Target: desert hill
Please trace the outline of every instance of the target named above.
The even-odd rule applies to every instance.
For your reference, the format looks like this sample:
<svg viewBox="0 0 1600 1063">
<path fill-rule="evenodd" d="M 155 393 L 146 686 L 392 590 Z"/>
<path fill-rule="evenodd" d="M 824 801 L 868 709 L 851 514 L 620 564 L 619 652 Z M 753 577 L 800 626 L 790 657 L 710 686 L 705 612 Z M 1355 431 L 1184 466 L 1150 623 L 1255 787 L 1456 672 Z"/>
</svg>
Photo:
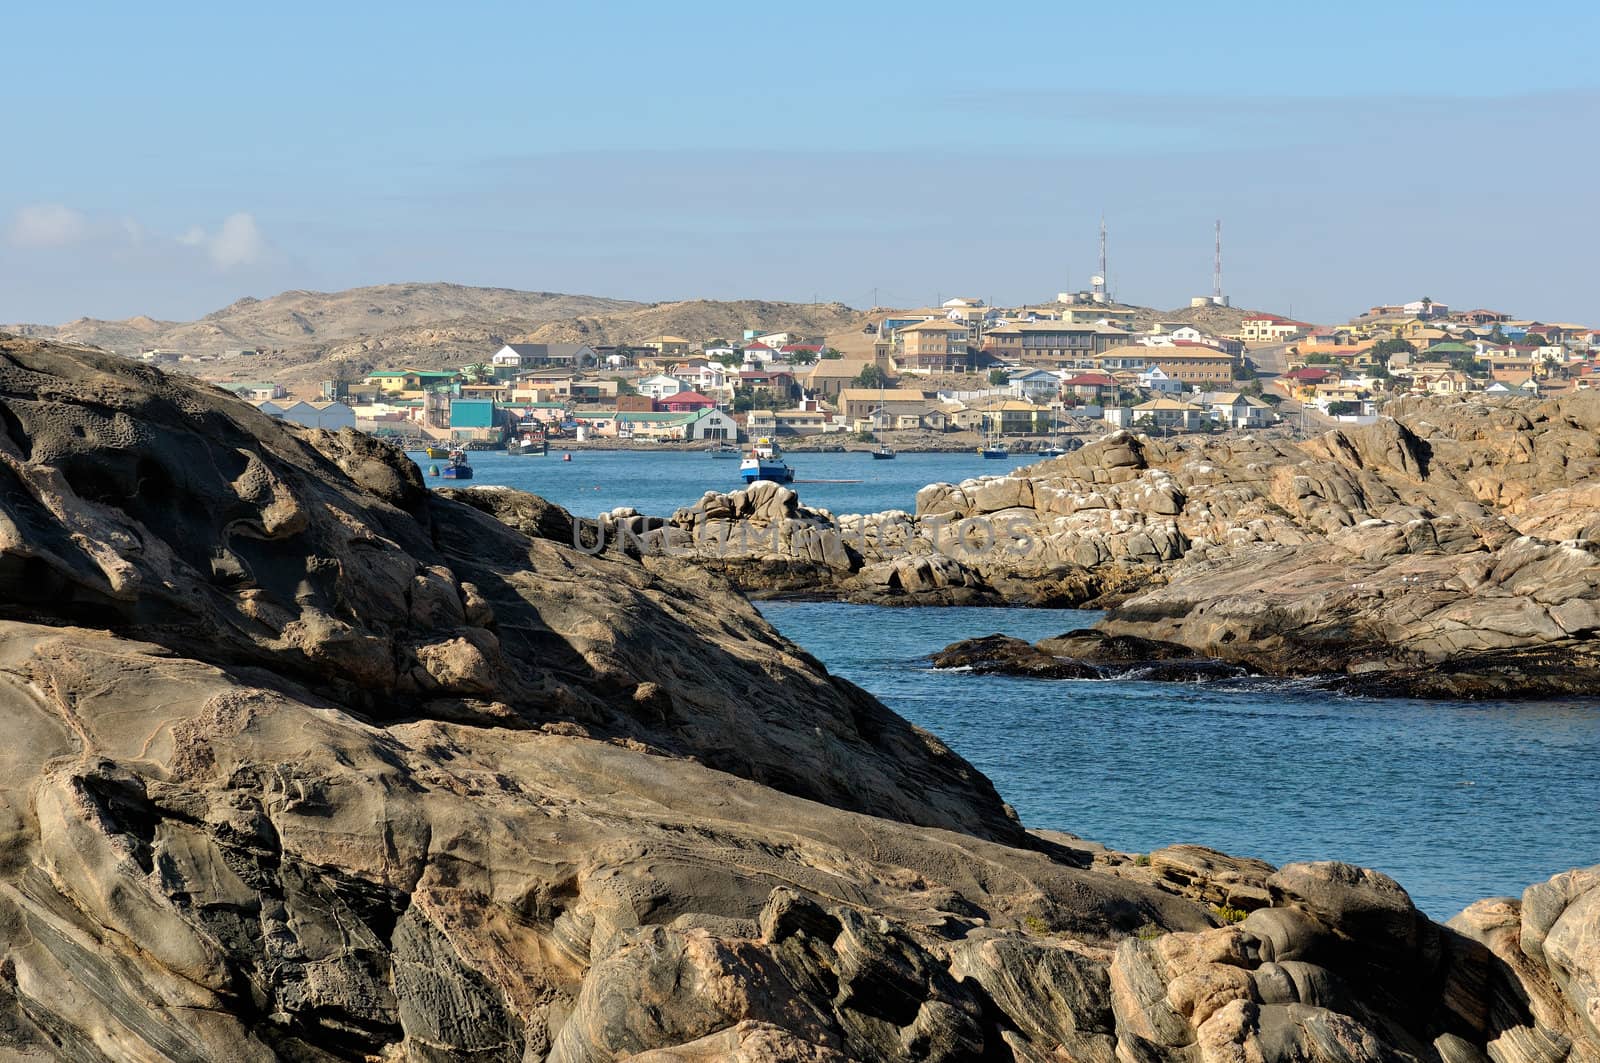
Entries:
<svg viewBox="0 0 1600 1063">
<path fill-rule="evenodd" d="M 139 316 L 117 321 L 83 318 L 57 326 L 22 324 L 0 327 L 16 336 L 97 347 L 128 356 L 155 346 L 198 355 L 214 355 L 233 348 L 263 349 L 267 355 L 221 368 L 240 379 L 270 376 L 292 387 L 326 379 L 359 377 L 374 369 L 402 364 L 425 369 L 456 367 L 486 358 L 497 347 L 506 342 L 581 342 L 595 345 L 636 344 L 658 335 L 676 335 L 698 342 L 717 337 L 738 340 L 746 328 L 793 332 L 822 341 L 856 358 L 870 355 L 872 338 L 861 331 L 869 321 L 897 311 L 889 307 L 863 311 L 835 302 L 807 304 L 763 300 L 639 302 L 601 297 L 436 283 L 402 283 L 329 292 L 288 291 L 266 299 L 245 298 L 194 321 L 174 322 Z M 1135 325 L 1142 330 L 1157 321 L 1182 321 L 1219 333 L 1234 332 L 1250 311 L 1223 307 L 1181 308 L 1169 311 L 1125 305 L 1136 312 Z"/>
</svg>

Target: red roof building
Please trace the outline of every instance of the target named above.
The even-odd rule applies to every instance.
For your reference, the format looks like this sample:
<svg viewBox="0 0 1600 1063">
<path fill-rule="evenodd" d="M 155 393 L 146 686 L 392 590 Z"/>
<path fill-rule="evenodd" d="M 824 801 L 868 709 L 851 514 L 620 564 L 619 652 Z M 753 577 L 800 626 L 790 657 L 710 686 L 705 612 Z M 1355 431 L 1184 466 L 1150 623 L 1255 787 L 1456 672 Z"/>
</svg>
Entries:
<svg viewBox="0 0 1600 1063">
<path fill-rule="evenodd" d="M 685 391 L 660 399 L 658 405 L 663 411 L 676 413 L 691 412 L 715 406 L 715 401 L 700 393 L 692 391 Z"/>
</svg>

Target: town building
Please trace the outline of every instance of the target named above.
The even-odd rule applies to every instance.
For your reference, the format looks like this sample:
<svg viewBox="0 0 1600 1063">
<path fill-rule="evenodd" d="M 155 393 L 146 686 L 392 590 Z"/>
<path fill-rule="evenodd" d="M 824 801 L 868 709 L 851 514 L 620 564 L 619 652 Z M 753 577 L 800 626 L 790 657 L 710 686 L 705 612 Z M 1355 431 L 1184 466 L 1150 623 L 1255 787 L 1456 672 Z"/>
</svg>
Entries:
<svg viewBox="0 0 1600 1063">
<path fill-rule="evenodd" d="M 969 349 L 970 331 L 965 324 L 943 320 L 931 320 L 895 329 L 893 343 L 896 362 L 903 370 L 913 372 L 931 372 L 964 371 L 969 363 Z"/>
</svg>

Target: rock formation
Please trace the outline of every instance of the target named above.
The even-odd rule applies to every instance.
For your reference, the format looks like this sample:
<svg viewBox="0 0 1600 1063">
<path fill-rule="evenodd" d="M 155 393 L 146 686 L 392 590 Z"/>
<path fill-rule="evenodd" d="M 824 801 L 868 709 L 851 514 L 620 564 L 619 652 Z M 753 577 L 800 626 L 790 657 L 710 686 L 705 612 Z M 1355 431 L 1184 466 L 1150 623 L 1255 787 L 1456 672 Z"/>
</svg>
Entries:
<svg viewBox="0 0 1600 1063">
<path fill-rule="evenodd" d="M 552 1060 L 1046 1060 L 1594 1063 L 1600 1056 L 1596 1019 L 1600 869 L 1570 873 L 1437 926 L 1384 876 L 1339 864 L 1267 865 L 1179 847 L 1136 860 L 1066 837 L 1026 833 L 983 777 L 938 742 L 811 661 L 714 580 L 676 582 L 616 550 L 595 557 L 552 540 L 571 518 L 535 500 L 505 492 L 430 493 L 404 456 L 355 435 L 294 431 L 223 395 L 108 357 L 17 341 L 0 343 L 0 717 L 7 725 L 0 786 L 0 1056 L 21 1060 Z"/>
<path fill-rule="evenodd" d="M 1103 631 L 1185 645 L 1191 655 L 1228 660 L 1265 674 L 1341 674 L 1356 689 L 1450 696 L 1534 696 L 1592 691 L 1600 674 L 1600 395 L 1588 392 L 1553 401 L 1402 400 L 1377 424 L 1332 431 L 1308 442 L 1238 435 L 1157 441 L 1119 431 L 1074 453 L 1001 476 L 930 486 L 918 493 L 915 512 L 843 517 L 803 508 L 789 490 L 770 485 L 707 498 L 651 531 L 664 556 L 652 566 L 696 564 L 717 569 L 752 591 L 786 593 L 799 588 L 867 601 L 1111 605 Z"/>
</svg>

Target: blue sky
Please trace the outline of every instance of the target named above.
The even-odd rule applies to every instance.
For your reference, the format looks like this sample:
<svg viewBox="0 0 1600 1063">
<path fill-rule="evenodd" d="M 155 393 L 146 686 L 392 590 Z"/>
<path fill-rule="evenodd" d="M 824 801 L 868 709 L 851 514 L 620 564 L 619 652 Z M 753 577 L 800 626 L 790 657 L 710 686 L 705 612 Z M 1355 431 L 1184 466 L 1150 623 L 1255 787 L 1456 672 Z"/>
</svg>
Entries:
<svg viewBox="0 0 1600 1063">
<path fill-rule="evenodd" d="M 1534 3 L 1134 4 L 703 4 L 185 5 L 30 6 L 6 15 L 8 49 L 0 80 L 0 321 L 62 321 L 79 315 L 193 317 L 247 295 L 405 280 L 437 280 L 648 299 L 751 297 L 907 304 L 959 292 L 1016 302 L 1087 284 L 1102 212 L 1110 229 L 1110 275 L 1119 298 L 1168 307 L 1210 290 L 1212 220 L 1224 219 L 1227 287 L 1236 302 L 1318 319 L 1343 318 L 1374 302 L 1428 296 L 1542 317 L 1600 322 L 1593 258 L 1600 238 L 1600 70 L 1592 57 L 1600 4 Z"/>
</svg>

